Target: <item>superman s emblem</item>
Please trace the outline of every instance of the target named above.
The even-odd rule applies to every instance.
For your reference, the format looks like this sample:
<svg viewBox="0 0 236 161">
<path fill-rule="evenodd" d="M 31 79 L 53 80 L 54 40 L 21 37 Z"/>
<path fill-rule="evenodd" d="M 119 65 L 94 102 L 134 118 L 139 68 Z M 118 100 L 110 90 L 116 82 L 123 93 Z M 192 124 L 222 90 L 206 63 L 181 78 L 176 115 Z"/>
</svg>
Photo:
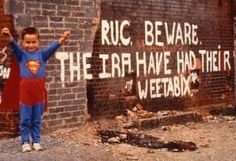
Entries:
<svg viewBox="0 0 236 161">
<path fill-rule="evenodd" d="M 39 70 L 40 66 L 40 62 L 37 60 L 28 60 L 25 64 L 25 65 L 29 70 L 31 73 L 36 74 Z"/>
</svg>

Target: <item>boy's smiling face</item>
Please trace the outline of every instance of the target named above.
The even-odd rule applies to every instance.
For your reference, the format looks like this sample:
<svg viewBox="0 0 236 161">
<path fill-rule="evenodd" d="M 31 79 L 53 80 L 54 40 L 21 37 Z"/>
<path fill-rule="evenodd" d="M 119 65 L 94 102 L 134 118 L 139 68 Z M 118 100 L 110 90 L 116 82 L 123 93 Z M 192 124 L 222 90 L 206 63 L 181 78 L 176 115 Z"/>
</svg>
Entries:
<svg viewBox="0 0 236 161">
<path fill-rule="evenodd" d="M 38 50 L 39 48 L 39 36 L 36 34 L 25 34 L 22 40 L 21 46 L 22 44 L 23 50 L 24 48 L 27 52 L 32 53 Z"/>
</svg>

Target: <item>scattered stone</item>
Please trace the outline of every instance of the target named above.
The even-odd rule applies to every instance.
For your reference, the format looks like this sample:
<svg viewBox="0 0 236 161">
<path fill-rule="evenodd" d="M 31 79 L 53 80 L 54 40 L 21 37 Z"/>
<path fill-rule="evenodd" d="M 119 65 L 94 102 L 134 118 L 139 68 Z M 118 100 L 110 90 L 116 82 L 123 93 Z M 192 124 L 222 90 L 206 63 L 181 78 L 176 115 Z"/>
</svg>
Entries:
<svg viewBox="0 0 236 161">
<path fill-rule="evenodd" d="M 206 143 L 199 145 L 200 147 L 207 148 L 209 147 L 209 143 Z"/>
<path fill-rule="evenodd" d="M 137 107 L 134 107 L 132 110 L 132 111 L 137 112 L 138 111 Z"/>
<path fill-rule="evenodd" d="M 154 154 L 156 152 L 154 150 L 150 149 L 148 149 L 147 152 L 149 154 Z"/>
<path fill-rule="evenodd" d="M 169 126 L 163 126 L 160 128 L 164 131 L 170 131 L 171 130 Z"/>
<path fill-rule="evenodd" d="M 169 111 L 159 111 L 157 112 L 158 116 L 165 116 L 169 115 Z"/>
<path fill-rule="evenodd" d="M 134 120 L 132 119 L 137 119 L 137 114 L 136 116 L 135 112 L 132 111 L 127 109 L 127 114 L 130 120 L 131 119 Z"/>
<path fill-rule="evenodd" d="M 223 116 L 224 120 L 229 121 L 234 121 L 235 119 L 235 117 L 233 116 Z"/>
<path fill-rule="evenodd" d="M 124 116 L 122 115 L 118 116 L 117 117 L 116 115 L 115 120 L 119 122 L 121 121 L 121 122 L 125 120 Z"/>
<path fill-rule="evenodd" d="M 120 138 L 118 137 L 113 137 L 111 138 L 110 138 L 106 141 L 109 143 L 120 143 Z"/>
<path fill-rule="evenodd" d="M 210 120 L 214 120 L 214 116 L 213 115 L 209 115 L 205 117 L 207 118 L 205 119 Z"/>
<path fill-rule="evenodd" d="M 123 128 L 131 128 L 135 126 L 135 123 L 132 121 L 128 121 L 130 122 L 123 123 Z"/>
<path fill-rule="evenodd" d="M 137 103 L 136 106 L 138 110 L 143 110 L 143 106 L 139 103 Z"/>
<path fill-rule="evenodd" d="M 119 138 L 122 140 L 123 140 L 127 139 L 127 135 L 125 134 L 120 134 Z"/>
<path fill-rule="evenodd" d="M 129 156 L 125 159 L 130 160 L 138 160 L 138 157 L 133 156 Z"/>
</svg>

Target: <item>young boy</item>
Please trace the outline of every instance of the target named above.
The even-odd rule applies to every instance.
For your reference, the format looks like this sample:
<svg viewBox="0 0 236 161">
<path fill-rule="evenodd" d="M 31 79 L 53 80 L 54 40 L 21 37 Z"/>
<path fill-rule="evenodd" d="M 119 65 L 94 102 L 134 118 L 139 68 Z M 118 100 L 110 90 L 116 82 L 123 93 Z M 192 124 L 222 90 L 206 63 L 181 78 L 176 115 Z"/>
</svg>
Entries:
<svg viewBox="0 0 236 161">
<path fill-rule="evenodd" d="M 21 48 L 13 38 L 8 28 L 3 28 L 1 31 L 1 35 L 8 39 L 11 47 L 20 67 L 20 75 L 21 75 L 19 100 L 20 106 L 20 123 L 19 127 L 21 136 L 22 144 L 22 152 L 26 152 L 31 151 L 30 138 L 30 133 L 32 140 L 32 146 L 34 150 L 39 151 L 44 150 L 40 144 L 41 132 L 41 119 L 45 106 L 46 89 L 45 88 L 45 66 L 46 62 L 55 52 L 69 37 L 69 32 L 65 31 L 62 36 L 58 40 L 51 43 L 49 47 L 39 50 L 39 33 L 37 29 L 33 27 L 27 27 L 22 30 L 21 39 Z"/>
</svg>

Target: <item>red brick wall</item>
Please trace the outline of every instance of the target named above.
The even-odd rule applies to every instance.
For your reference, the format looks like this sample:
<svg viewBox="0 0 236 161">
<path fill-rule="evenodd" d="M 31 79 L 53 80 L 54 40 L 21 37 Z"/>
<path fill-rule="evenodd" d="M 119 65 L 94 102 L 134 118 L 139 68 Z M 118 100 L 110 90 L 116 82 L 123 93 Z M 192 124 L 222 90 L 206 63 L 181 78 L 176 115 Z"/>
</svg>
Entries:
<svg viewBox="0 0 236 161">
<path fill-rule="evenodd" d="M 19 71 L 18 66 L 16 63 L 15 59 L 13 59 L 8 43 L 1 37 L 0 40 L 0 73 L 0 93 L 1 91 L 0 98 L 0 137 L 13 136 L 17 134 L 18 125 L 19 119 L 18 110 L 18 93 Z M 4 0 L 0 0 L 0 28 L 7 27 L 10 29 L 13 34 L 14 34 L 13 23 L 13 16 L 10 14 L 6 14 L 5 11 L 4 4 Z M 5 58 L 4 53 L 7 54 Z M 3 49 L 7 46 L 6 50 Z"/>
<path fill-rule="evenodd" d="M 147 89 L 147 95 L 140 100 L 145 108 L 154 111 L 170 109 L 177 109 L 182 110 L 186 108 L 225 103 L 233 103 L 234 78 L 233 41 L 232 0 L 220 1 L 211 0 L 207 1 L 193 1 L 189 0 L 185 1 L 127 1 L 121 0 L 117 1 L 107 0 L 101 2 L 101 15 L 100 20 L 107 20 L 108 23 L 114 23 L 105 27 L 100 24 L 95 37 L 91 62 L 91 73 L 93 73 L 93 79 L 88 81 L 88 104 L 90 113 L 95 117 L 102 116 L 115 115 L 124 111 L 128 104 L 126 97 L 129 92 L 124 92 L 126 84 L 132 77 L 134 82 L 131 94 L 141 99 L 139 83 L 144 91 L 146 80 L 148 84 Z M 180 59 L 177 60 L 177 52 L 187 52 L 186 56 L 190 56 L 191 50 L 195 58 L 192 60 L 197 64 L 194 72 L 188 67 L 182 71 L 177 70 Z M 127 46 L 119 39 L 117 43 L 114 35 L 113 44 L 107 44 L 107 40 L 112 43 L 111 33 L 113 28 L 116 35 L 115 21 L 119 22 L 118 26 L 127 19 L 129 25 L 124 25 L 124 38 L 132 38 Z M 153 38 L 145 31 L 144 22 L 149 21 L 155 28 L 155 22 L 158 26 L 157 30 L 158 40 L 149 46 L 145 41 L 145 36 L 149 37 L 147 42 L 150 42 Z M 152 71 L 156 67 L 150 66 L 154 64 L 150 52 L 167 52 L 166 58 L 156 70 L 160 69 L 160 73 Z M 129 63 L 131 68 L 130 72 L 127 65 L 125 70 L 124 77 L 119 72 L 122 68 L 122 56 L 126 53 L 130 56 Z M 167 32 L 171 33 L 174 21 L 176 26 L 175 31 L 177 39 L 177 43 L 172 44 L 167 41 L 166 34 Z M 184 31 L 185 24 L 186 26 L 186 31 L 191 30 L 190 34 L 193 41 L 184 43 L 180 38 Z M 200 50 L 204 50 L 214 52 L 217 60 L 208 61 L 205 54 L 201 54 Z M 146 52 L 146 75 L 143 71 L 143 65 L 138 65 L 136 59 L 143 59 L 143 52 Z M 198 83 L 194 82 L 194 77 L 190 77 L 191 72 L 198 75 Z M 100 73 L 104 73 L 104 66 L 108 77 L 101 79 Z M 207 62 L 215 68 L 207 70 Z M 184 83 L 172 87 L 175 82 L 179 82 L 184 81 Z M 107 58 L 101 58 L 101 54 L 106 54 Z M 178 89 L 183 87 L 183 91 L 179 94 Z M 168 30 L 165 30 L 165 23 L 168 23 Z M 112 75 L 112 68 L 115 74 L 114 78 L 108 74 Z M 130 73 L 137 76 L 131 76 L 126 73 Z M 189 88 L 187 83 L 193 83 Z M 185 59 L 185 64 L 190 61 Z M 151 29 L 147 27 L 147 32 Z M 140 67 L 140 72 L 136 69 Z M 103 65 L 103 59 L 106 65 Z M 223 66 L 225 60 L 225 69 Z M 102 42 L 104 37 L 104 45 Z M 102 37 L 103 33 L 106 36 Z M 114 61 L 112 63 L 112 56 Z"/>
</svg>

